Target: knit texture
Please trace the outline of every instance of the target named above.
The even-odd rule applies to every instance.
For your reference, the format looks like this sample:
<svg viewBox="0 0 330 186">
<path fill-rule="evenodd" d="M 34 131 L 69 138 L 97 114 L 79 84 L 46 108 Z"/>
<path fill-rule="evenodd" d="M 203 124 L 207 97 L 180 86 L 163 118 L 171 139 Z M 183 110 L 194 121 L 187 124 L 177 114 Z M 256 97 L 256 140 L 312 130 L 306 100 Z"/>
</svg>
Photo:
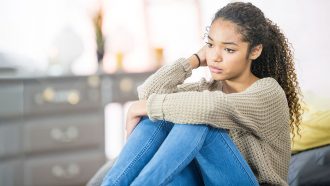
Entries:
<svg viewBox="0 0 330 186">
<path fill-rule="evenodd" d="M 239 93 L 226 94 L 222 92 L 222 85 L 221 81 L 211 80 L 207 81 L 203 77 L 199 82 L 193 83 L 183 83 L 192 73 L 192 67 L 186 59 L 181 58 L 174 63 L 162 67 L 152 75 L 141 85 L 137 87 L 139 100 L 147 100 L 147 114 L 151 120 L 166 120 L 178 124 L 205 124 L 219 128 L 228 129 L 231 137 L 247 161 L 258 180 L 261 185 L 287 185 L 287 177 L 290 158 L 290 143 L 289 110 L 286 98 L 285 93 L 276 80 L 270 77 L 260 79 L 255 82 L 245 90 Z"/>
</svg>

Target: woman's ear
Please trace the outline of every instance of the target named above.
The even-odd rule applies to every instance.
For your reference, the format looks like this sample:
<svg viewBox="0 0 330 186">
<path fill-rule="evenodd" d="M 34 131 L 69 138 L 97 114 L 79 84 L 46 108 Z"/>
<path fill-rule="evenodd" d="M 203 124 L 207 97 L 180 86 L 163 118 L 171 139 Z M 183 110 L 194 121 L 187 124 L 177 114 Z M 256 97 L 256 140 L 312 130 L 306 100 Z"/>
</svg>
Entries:
<svg viewBox="0 0 330 186">
<path fill-rule="evenodd" d="M 250 51 L 249 59 L 254 60 L 258 58 L 261 54 L 263 48 L 262 44 L 260 44 L 252 48 L 251 53 Z"/>
</svg>

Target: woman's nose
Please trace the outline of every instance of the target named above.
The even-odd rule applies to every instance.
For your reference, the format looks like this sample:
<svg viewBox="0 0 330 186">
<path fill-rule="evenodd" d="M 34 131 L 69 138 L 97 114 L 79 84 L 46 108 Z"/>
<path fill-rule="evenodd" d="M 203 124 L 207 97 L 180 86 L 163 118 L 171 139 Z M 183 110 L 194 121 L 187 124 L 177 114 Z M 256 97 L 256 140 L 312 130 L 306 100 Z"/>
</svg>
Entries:
<svg viewBox="0 0 330 186">
<path fill-rule="evenodd" d="M 219 55 L 217 55 L 215 59 L 214 57 L 214 61 L 217 62 L 222 62 L 222 57 Z"/>
<path fill-rule="evenodd" d="M 212 58 L 214 62 L 222 62 L 222 56 L 220 52 L 221 51 L 215 50 L 212 55 Z"/>
</svg>

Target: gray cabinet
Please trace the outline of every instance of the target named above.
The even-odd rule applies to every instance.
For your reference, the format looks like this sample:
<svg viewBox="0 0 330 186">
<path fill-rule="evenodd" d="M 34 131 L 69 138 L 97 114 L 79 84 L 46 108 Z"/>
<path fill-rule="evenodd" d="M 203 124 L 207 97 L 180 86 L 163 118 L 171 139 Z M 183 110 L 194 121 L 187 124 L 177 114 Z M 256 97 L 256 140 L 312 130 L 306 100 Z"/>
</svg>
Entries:
<svg viewBox="0 0 330 186">
<path fill-rule="evenodd" d="M 1 103 L 0 110 L 0 118 L 13 116 L 11 117 L 21 116 L 23 113 L 23 83 L 19 81 L 3 81 L 2 83 L 1 81 L 0 92 L 0 105 Z"/>
<path fill-rule="evenodd" d="M 124 102 L 137 99 L 136 89 L 151 73 L 101 75 L 85 76 L 40 77 L 0 78 L 0 186 L 19 186 L 84 185 L 106 161 L 104 143 L 104 106 L 110 102 Z"/>
</svg>

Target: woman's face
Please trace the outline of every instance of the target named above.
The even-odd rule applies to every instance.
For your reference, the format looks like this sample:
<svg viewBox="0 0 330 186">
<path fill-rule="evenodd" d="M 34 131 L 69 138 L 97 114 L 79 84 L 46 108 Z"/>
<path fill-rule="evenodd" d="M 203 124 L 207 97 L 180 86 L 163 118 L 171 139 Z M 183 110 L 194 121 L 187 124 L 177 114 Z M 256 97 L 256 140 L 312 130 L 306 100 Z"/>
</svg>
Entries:
<svg viewBox="0 0 330 186">
<path fill-rule="evenodd" d="M 222 19 L 217 19 L 219 20 L 214 21 L 210 28 L 208 35 L 208 39 L 207 43 L 208 47 L 206 51 L 206 56 L 207 64 L 210 70 L 213 80 L 238 80 L 246 77 L 251 74 L 250 69 L 251 61 L 247 57 L 248 47 L 248 43 L 242 41 L 242 34 L 238 33 L 236 24 Z"/>
</svg>

